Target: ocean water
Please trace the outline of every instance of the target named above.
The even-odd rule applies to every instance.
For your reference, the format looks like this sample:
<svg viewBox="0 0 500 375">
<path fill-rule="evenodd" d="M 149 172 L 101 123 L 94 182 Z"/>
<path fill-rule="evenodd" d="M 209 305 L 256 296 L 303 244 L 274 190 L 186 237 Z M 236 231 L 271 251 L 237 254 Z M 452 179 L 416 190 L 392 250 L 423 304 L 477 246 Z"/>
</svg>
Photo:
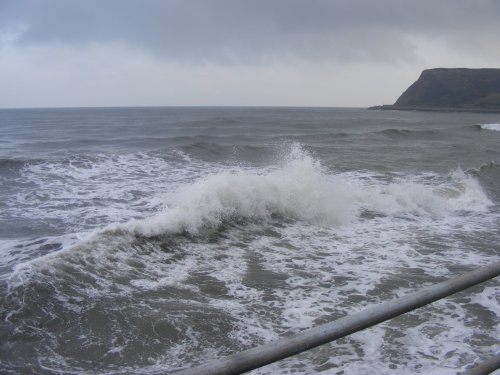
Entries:
<svg viewBox="0 0 500 375">
<path fill-rule="evenodd" d="M 361 109 L 291 108 L 105 108 L 0 110 L 0 372 L 7 374 L 164 374 L 201 364 L 341 317 L 498 260 L 500 251 L 500 122 L 499 114 L 372 111 Z M 257 370 L 252 374 L 454 374 L 499 352 L 500 280 L 493 280 L 351 336 Z"/>
</svg>

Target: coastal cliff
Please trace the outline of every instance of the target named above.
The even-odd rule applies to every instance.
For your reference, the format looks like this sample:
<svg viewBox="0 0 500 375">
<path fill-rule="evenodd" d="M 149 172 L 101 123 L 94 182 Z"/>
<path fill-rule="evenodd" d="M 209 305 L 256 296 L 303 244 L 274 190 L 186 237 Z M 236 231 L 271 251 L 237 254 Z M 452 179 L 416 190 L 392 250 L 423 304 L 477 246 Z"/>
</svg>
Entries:
<svg viewBox="0 0 500 375">
<path fill-rule="evenodd" d="M 373 107 L 369 109 L 408 110 L 454 111 L 500 112 L 500 69 L 477 69 L 455 68 L 437 68 L 423 71 L 418 80 L 411 85 L 397 100 L 393 105 L 386 105 Z"/>
</svg>

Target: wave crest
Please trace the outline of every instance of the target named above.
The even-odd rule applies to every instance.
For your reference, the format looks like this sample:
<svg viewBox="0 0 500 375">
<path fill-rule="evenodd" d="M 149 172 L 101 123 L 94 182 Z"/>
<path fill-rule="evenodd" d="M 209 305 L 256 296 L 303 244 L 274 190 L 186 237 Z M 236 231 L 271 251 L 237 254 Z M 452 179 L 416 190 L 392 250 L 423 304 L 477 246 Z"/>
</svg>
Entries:
<svg viewBox="0 0 500 375">
<path fill-rule="evenodd" d="M 387 136 L 391 138 L 409 138 L 424 139 L 428 139 L 428 138 L 432 139 L 443 134 L 439 131 L 435 130 L 418 130 L 402 129 L 390 128 L 375 132 Z"/>
<path fill-rule="evenodd" d="M 185 231 L 196 234 L 205 227 L 214 227 L 228 220 L 239 218 L 254 220 L 266 220 L 276 215 L 292 219 L 299 219 L 319 223 L 344 223 L 354 217 L 349 203 L 352 197 L 348 186 L 326 178 L 319 162 L 298 147 L 293 147 L 292 151 L 287 155 L 284 167 L 265 173 L 251 173 L 241 170 L 234 172 L 223 172 L 209 176 L 192 184 L 169 199 L 165 210 L 150 218 L 143 220 L 135 220 L 125 224 L 126 228 L 135 233 L 148 236 L 166 233 L 177 233 Z"/>
<path fill-rule="evenodd" d="M 236 220 L 267 220 L 275 216 L 322 225 L 341 225 L 346 224 L 360 217 L 362 212 L 373 211 L 380 215 L 392 215 L 443 216 L 458 210 L 472 211 L 486 209 L 490 202 L 477 181 L 472 177 L 462 172 L 455 172 L 449 180 L 436 185 L 436 181 L 428 183 L 409 178 L 403 178 L 389 183 L 375 179 L 346 174 L 330 174 L 324 171 L 320 163 L 296 144 L 286 156 L 283 166 L 270 171 L 261 173 L 242 170 L 213 174 L 194 183 L 167 198 L 166 209 L 149 218 L 131 221 L 125 224 L 112 226 L 107 229 L 126 230 L 138 235 L 149 236 L 187 232 L 193 234 L 197 234 L 204 229 L 216 227 L 225 222 Z"/>
<path fill-rule="evenodd" d="M 482 124 L 480 125 L 481 129 L 486 130 L 500 131 L 500 124 L 496 123 L 492 123 L 488 124 Z"/>
</svg>

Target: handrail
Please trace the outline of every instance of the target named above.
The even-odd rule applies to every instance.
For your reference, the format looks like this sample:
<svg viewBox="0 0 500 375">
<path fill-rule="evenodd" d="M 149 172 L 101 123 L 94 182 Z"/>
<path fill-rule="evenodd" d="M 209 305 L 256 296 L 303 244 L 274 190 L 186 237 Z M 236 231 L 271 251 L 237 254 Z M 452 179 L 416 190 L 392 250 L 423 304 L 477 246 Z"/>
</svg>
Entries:
<svg viewBox="0 0 500 375">
<path fill-rule="evenodd" d="M 448 280 L 385 303 L 379 304 L 329 323 L 315 327 L 287 337 L 226 357 L 218 359 L 203 365 L 174 373 L 178 375 L 231 375 L 238 374 L 258 368 L 354 333 L 418 308 L 488 280 L 500 276 L 500 262 L 492 264 L 472 271 L 453 279 Z"/>
<path fill-rule="evenodd" d="M 463 375 L 484 375 L 489 374 L 496 370 L 500 368 L 500 354 L 499 354 L 494 357 L 487 360 L 468 370 L 460 374 Z"/>
</svg>

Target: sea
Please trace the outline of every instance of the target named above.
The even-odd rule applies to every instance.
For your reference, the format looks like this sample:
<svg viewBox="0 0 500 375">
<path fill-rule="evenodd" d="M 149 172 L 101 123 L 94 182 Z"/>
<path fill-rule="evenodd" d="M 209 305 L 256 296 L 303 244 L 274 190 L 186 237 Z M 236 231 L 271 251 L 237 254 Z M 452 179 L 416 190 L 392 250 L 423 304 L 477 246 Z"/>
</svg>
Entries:
<svg viewBox="0 0 500 375">
<path fill-rule="evenodd" d="M 340 318 L 500 260 L 500 114 L 379 111 L 355 108 L 148 107 L 142 108 L 0 109 L 0 374 L 168 374 L 251 348 Z M 252 374 L 457 374 L 496 355 L 500 350 L 500 280 L 495 279 L 347 337 L 253 371 Z"/>
</svg>

